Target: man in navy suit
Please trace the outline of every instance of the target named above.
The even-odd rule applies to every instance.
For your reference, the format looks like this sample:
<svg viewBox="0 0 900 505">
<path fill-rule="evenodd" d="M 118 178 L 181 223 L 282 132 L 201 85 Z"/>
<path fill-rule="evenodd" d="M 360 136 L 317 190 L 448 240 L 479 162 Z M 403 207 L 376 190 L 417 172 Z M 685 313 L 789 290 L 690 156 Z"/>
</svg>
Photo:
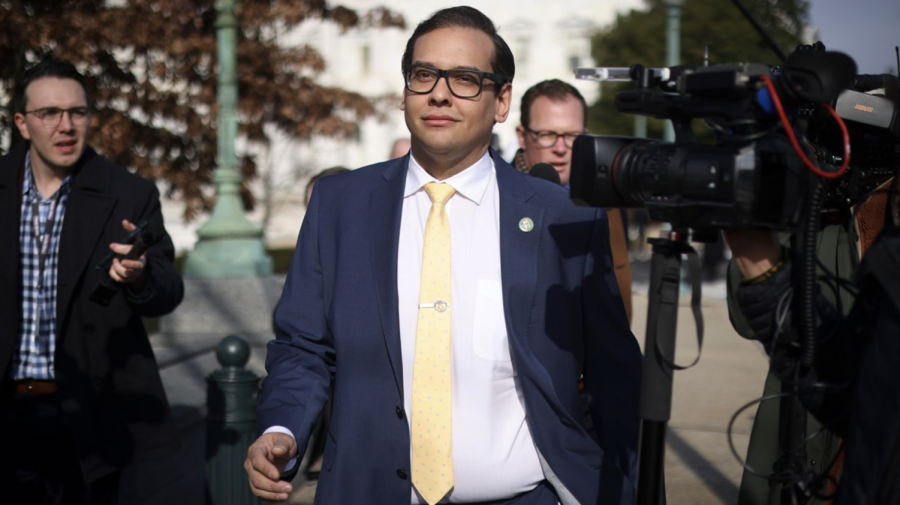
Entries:
<svg viewBox="0 0 900 505">
<path fill-rule="evenodd" d="M 514 64 L 513 55 L 488 18 L 470 6 L 441 10 L 419 25 L 408 42 L 402 63 L 405 86 L 402 106 L 411 136 L 410 155 L 318 181 L 311 201 L 276 316 L 276 338 L 268 345 L 267 376 L 258 406 L 259 439 L 250 447 L 245 465 L 254 494 L 268 500 L 286 500 L 291 490 L 288 474 L 300 456 L 333 385 L 333 411 L 316 498 L 322 504 L 401 503 L 565 504 L 632 503 L 635 485 L 641 355 L 625 315 L 610 255 L 607 220 L 603 210 L 573 206 L 564 188 L 519 173 L 488 148 L 494 122 L 504 122 L 509 112 Z M 425 364 L 419 359 L 437 345 L 423 337 L 423 317 L 436 317 L 432 310 L 446 315 L 448 362 Z M 446 271 L 447 298 L 421 301 L 435 264 Z M 577 385 L 583 376 L 599 441 L 593 440 L 583 428 Z M 446 402 L 434 402 L 441 393 L 422 382 L 426 375 L 447 387 Z M 435 471 L 442 474 L 441 488 L 431 489 Z M 429 254 L 446 254 L 449 261 L 431 262 Z M 422 437 L 434 446 L 431 453 L 422 452 Z M 435 197 L 435 187 L 451 189 Z M 436 212 L 442 225 L 431 227 Z M 435 244 L 449 244 L 436 253 Z"/>
</svg>

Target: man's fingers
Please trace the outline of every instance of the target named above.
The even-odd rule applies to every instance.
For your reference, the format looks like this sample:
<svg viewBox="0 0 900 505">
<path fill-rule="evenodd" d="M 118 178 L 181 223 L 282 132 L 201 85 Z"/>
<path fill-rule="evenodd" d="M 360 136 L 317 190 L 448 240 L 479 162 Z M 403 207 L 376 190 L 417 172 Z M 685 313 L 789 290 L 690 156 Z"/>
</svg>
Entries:
<svg viewBox="0 0 900 505">
<path fill-rule="evenodd" d="M 126 219 L 122 220 L 122 225 L 125 230 L 130 233 L 136 229 L 137 227 L 129 221 Z"/>
<path fill-rule="evenodd" d="M 273 457 L 271 459 L 282 467 L 296 454 L 296 444 L 292 436 L 282 433 L 272 433 L 268 434 L 271 445 L 268 453 Z"/>
<path fill-rule="evenodd" d="M 122 244 L 114 242 L 110 244 L 110 249 L 117 254 L 125 255 L 129 253 L 133 246 L 129 244 Z"/>
<path fill-rule="evenodd" d="M 291 485 L 285 481 L 273 480 L 261 473 L 253 469 L 248 473 L 250 486 L 263 492 L 276 493 L 289 493 L 291 490 Z"/>
<path fill-rule="evenodd" d="M 251 472 L 249 475 L 249 484 L 254 495 L 260 498 L 273 501 L 282 501 L 287 499 L 291 490 L 291 485 L 284 482 L 271 481 L 263 475 L 257 472 Z"/>
<path fill-rule="evenodd" d="M 291 437 L 282 433 L 269 433 L 263 435 L 248 448 L 247 459 L 245 463 L 245 467 L 250 475 L 251 469 L 257 471 L 275 481 L 279 479 L 281 471 L 296 451 L 296 445 Z"/>
<path fill-rule="evenodd" d="M 252 477 L 254 471 L 274 482 L 277 482 L 280 475 L 280 471 L 273 463 L 270 457 L 267 455 L 265 450 L 261 448 L 254 450 L 254 447 L 250 447 L 252 452 L 248 453 L 248 458 L 247 460 L 250 466 L 248 473 Z"/>
<path fill-rule="evenodd" d="M 290 436 L 286 440 L 277 436 L 281 434 L 268 434 L 251 446 L 248 450 L 248 463 L 255 470 L 266 476 L 271 480 L 277 482 L 281 475 L 283 469 L 294 454 L 294 445 Z"/>
<path fill-rule="evenodd" d="M 253 494 L 262 499 L 274 501 L 282 501 L 287 499 L 293 487 L 288 483 L 280 480 L 280 471 L 272 461 L 276 456 L 267 444 L 257 442 L 250 447 L 244 465 Z"/>
<path fill-rule="evenodd" d="M 257 497 L 263 500 L 271 502 L 277 502 L 284 501 L 288 499 L 288 495 L 283 493 L 277 493 L 279 494 L 265 492 L 251 488 L 251 492 Z"/>
<path fill-rule="evenodd" d="M 118 282 L 126 281 L 130 279 L 133 275 L 129 269 L 127 268 L 116 258 L 113 262 L 111 269 L 110 276 Z"/>
<path fill-rule="evenodd" d="M 123 259 L 120 263 L 120 265 L 129 270 L 135 271 L 139 271 L 143 269 L 145 265 L 145 260 L 143 256 L 141 259 L 135 260 Z"/>
<path fill-rule="evenodd" d="M 143 258 L 140 260 L 123 260 L 121 261 L 117 258 L 115 258 L 110 268 L 109 273 L 111 279 L 120 283 L 128 283 L 133 282 L 139 278 L 142 275 L 145 264 Z"/>
<path fill-rule="evenodd" d="M 260 490 L 255 488 L 251 484 L 251 492 L 257 497 L 263 500 L 275 502 L 280 501 L 284 501 L 288 499 L 289 495 L 286 493 L 274 493 Z"/>
<path fill-rule="evenodd" d="M 122 282 L 125 280 L 124 275 L 124 269 L 121 265 L 118 259 L 114 259 L 109 271 L 109 275 L 112 280 L 116 282 Z"/>
</svg>

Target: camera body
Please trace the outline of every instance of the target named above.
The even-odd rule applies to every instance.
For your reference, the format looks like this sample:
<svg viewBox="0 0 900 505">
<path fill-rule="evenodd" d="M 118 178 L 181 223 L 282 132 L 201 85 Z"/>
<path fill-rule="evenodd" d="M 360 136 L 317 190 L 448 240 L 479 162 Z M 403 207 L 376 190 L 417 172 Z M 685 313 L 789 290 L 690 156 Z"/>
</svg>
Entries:
<svg viewBox="0 0 900 505">
<path fill-rule="evenodd" d="M 715 146 L 699 144 L 674 144 L 660 141 L 622 137 L 584 135 L 577 138 L 573 150 L 572 197 L 597 207 L 645 207 L 651 219 L 697 229 L 718 228 L 761 228 L 784 229 L 795 227 L 802 218 L 803 207 L 796 195 L 806 190 L 807 176 L 801 163 L 792 153 L 786 139 L 775 136 L 745 143 L 729 143 Z"/>
<path fill-rule="evenodd" d="M 793 53 L 780 68 L 754 64 L 727 64 L 708 66 L 686 66 L 658 69 L 635 66 L 627 70 L 628 78 L 636 82 L 636 89 L 617 94 L 615 104 L 618 111 L 672 120 L 676 135 L 675 143 L 627 137 L 583 135 L 574 143 L 571 182 L 571 198 L 598 207 L 646 207 L 651 219 L 698 230 L 764 228 L 795 231 L 804 218 L 806 194 L 819 176 L 806 168 L 785 133 L 775 103 L 778 98 L 788 112 L 806 122 L 808 134 L 797 134 L 808 157 L 814 157 L 820 170 L 833 173 L 843 161 L 843 136 L 822 103 L 830 103 L 847 123 L 855 155 L 844 175 L 826 183 L 825 209 L 849 210 L 858 199 L 893 175 L 900 163 L 900 121 L 897 104 L 888 99 L 848 89 L 857 77 L 854 60 L 842 53 L 810 51 Z M 714 145 L 695 142 L 691 121 L 704 120 L 717 133 Z M 578 77 L 623 80 L 625 69 L 582 69 Z M 764 75 L 772 81 L 777 98 L 764 83 Z"/>
</svg>

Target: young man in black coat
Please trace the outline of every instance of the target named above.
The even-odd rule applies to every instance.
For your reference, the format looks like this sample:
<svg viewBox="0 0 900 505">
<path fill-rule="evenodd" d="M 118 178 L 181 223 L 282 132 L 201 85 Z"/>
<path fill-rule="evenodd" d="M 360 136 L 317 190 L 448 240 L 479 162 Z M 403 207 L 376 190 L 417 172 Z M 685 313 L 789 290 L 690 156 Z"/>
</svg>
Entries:
<svg viewBox="0 0 900 505">
<path fill-rule="evenodd" d="M 158 370 L 141 318 L 163 315 L 174 310 L 183 298 L 183 283 L 173 264 L 173 244 L 162 226 L 159 193 L 153 184 L 108 161 L 87 146 L 91 107 L 83 78 L 70 63 L 47 60 L 27 70 L 16 86 L 14 100 L 15 123 L 25 141 L 0 160 L 0 418 L 0 488 L 9 503 L 97 504 L 117 502 L 120 470 L 137 459 L 170 451 L 178 444 Z M 114 259 L 105 270 L 94 269 L 111 252 L 125 255 L 133 246 L 119 243 L 143 221 L 158 229 L 159 240 L 137 259 Z M 89 299 L 92 292 L 107 274 L 116 290 L 107 306 Z"/>
</svg>

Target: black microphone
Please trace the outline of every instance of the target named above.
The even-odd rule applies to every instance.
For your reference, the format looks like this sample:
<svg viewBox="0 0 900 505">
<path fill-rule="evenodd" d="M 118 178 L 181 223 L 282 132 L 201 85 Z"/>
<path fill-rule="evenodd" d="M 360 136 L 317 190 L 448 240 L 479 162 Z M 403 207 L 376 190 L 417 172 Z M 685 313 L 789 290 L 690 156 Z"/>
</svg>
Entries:
<svg viewBox="0 0 900 505">
<path fill-rule="evenodd" d="M 539 163 L 534 165 L 528 173 L 532 176 L 552 182 L 558 185 L 561 185 L 561 180 L 557 171 L 552 165 L 545 163 Z"/>
<path fill-rule="evenodd" d="M 139 258 L 153 245 L 160 240 L 165 233 L 162 223 L 158 220 L 143 222 L 131 233 L 127 236 L 124 243 L 133 243 L 132 249 L 125 256 L 115 255 L 122 260 L 135 260 Z M 100 281 L 91 293 L 88 299 L 106 308 L 112 299 L 123 285 L 115 281 L 109 276 L 109 268 L 107 264 L 106 271 Z M 103 259 L 95 268 L 100 269 L 110 260 Z"/>
</svg>

